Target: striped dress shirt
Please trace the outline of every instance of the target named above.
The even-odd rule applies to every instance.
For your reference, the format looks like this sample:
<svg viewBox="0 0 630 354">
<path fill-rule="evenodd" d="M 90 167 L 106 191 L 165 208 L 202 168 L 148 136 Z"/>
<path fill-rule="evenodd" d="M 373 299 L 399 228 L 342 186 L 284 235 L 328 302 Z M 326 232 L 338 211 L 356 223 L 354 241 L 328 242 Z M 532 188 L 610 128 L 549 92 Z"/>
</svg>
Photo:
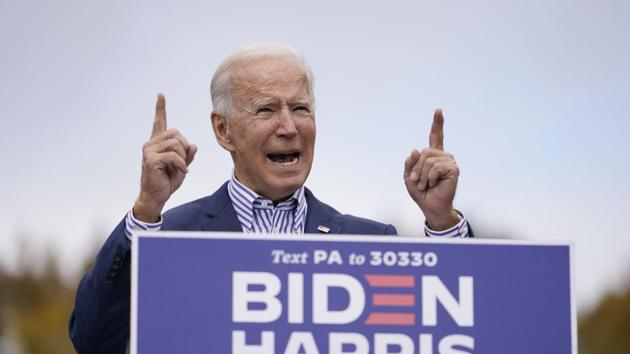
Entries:
<svg viewBox="0 0 630 354">
<path fill-rule="evenodd" d="M 244 233 L 274 233 L 272 234 L 284 233 L 303 234 L 305 225 L 307 209 L 307 204 L 304 192 L 304 186 L 300 187 L 290 198 L 274 206 L 272 201 L 257 194 L 241 183 L 232 175 L 228 185 L 228 193 Z"/>
<path fill-rule="evenodd" d="M 448 229 L 440 231 L 436 231 L 429 228 L 428 223 L 425 222 L 425 235 L 429 237 L 455 238 L 466 238 L 470 236 L 469 234 L 468 223 L 464 216 L 460 212 L 456 210 L 457 213 L 460 220 L 457 224 Z"/>
</svg>

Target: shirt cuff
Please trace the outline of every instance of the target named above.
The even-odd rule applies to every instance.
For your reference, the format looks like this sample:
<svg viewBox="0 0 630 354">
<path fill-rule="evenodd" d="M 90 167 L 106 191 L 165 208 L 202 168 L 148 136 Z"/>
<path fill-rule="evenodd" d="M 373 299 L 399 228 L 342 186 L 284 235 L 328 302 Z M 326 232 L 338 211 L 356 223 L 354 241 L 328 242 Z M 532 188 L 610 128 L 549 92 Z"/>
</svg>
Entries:
<svg viewBox="0 0 630 354">
<path fill-rule="evenodd" d="M 456 238 L 465 238 L 469 237 L 469 233 L 468 222 L 460 211 L 456 211 L 460 220 L 457 224 L 450 228 L 445 230 L 437 231 L 430 229 L 427 222 L 425 220 L 425 235 L 428 237 Z"/>
<path fill-rule="evenodd" d="M 130 242 L 132 240 L 132 236 L 135 231 L 160 231 L 162 224 L 162 218 L 156 223 L 148 223 L 141 221 L 137 219 L 133 216 L 133 210 L 130 210 L 127 214 L 125 218 L 125 235 Z"/>
</svg>

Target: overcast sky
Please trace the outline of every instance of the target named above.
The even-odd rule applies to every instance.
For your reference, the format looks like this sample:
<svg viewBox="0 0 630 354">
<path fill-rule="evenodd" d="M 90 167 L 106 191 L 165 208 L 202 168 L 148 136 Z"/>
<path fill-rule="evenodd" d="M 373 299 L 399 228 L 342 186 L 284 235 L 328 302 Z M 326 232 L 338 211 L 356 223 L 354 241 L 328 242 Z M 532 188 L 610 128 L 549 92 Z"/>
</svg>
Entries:
<svg viewBox="0 0 630 354">
<path fill-rule="evenodd" d="M 403 161 L 412 148 L 426 147 L 433 108 L 443 107 L 446 121 L 445 147 L 454 154 L 462 171 L 456 203 L 479 232 L 494 236 L 546 241 L 572 241 L 576 247 L 577 297 L 579 306 L 587 307 L 602 294 L 628 283 L 630 263 L 630 233 L 628 229 L 630 164 L 630 20 L 630 1 L 542 1 L 280 1 L 15 1 L 1 0 L 0 11 L 0 262 L 12 270 L 18 260 L 20 240 L 26 241 L 32 256 L 49 245 L 62 255 L 64 270 L 71 275 L 96 242 L 100 244 L 132 205 L 139 188 L 141 148 L 151 131 L 155 93 L 166 93 L 169 127 L 176 127 L 201 148 L 182 187 L 170 200 L 169 207 L 212 193 L 231 173 L 231 159 L 216 145 L 209 123 L 209 80 L 223 57 L 244 43 L 263 41 L 283 41 L 303 52 L 315 75 L 318 129 L 314 167 L 307 183 L 319 198 L 344 212 L 395 224 L 403 235 L 421 235 L 423 218 L 407 194 L 402 179 Z"/>
</svg>

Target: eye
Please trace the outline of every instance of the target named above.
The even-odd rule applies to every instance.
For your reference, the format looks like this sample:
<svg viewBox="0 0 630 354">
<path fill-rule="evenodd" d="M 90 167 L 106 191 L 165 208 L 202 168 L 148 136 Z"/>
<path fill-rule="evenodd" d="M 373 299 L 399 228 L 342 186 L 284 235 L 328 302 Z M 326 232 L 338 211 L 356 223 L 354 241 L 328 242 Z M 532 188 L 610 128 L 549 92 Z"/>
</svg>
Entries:
<svg viewBox="0 0 630 354">
<path fill-rule="evenodd" d="M 293 111 L 300 112 L 302 112 L 309 113 L 310 111 L 309 107 L 304 105 L 300 105 L 293 108 Z"/>
<path fill-rule="evenodd" d="M 257 109 L 256 114 L 264 114 L 273 112 L 271 108 L 269 107 L 261 107 Z"/>
</svg>

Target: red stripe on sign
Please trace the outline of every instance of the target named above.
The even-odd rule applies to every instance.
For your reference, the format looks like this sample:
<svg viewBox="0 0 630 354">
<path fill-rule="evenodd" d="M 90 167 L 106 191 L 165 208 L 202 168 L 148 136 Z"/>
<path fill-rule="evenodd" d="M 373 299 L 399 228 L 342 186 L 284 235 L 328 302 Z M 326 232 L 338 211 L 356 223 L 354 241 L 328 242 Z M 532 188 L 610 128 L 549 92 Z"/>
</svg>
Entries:
<svg viewBox="0 0 630 354">
<path fill-rule="evenodd" d="M 407 294 L 387 294 L 377 293 L 372 295 L 372 305 L 377 306 L 415 306 L 415 296 Z"/>
<path fill-rule="evenodd" d="M 411 275 L 386 275 L 366 274 L 365 276 L 367 280 L 369 285 L 373 287 L 404 287 L 409 288 L 414 286 L 414 280 L 415 278 Z"/>
<path fill-rule="evenodd" d="M 369 316 L 365 323 L 365 324 L 370 325 L 415 325 L 415 313 L 373 313 L 369 315 Z"/>
</svg>

